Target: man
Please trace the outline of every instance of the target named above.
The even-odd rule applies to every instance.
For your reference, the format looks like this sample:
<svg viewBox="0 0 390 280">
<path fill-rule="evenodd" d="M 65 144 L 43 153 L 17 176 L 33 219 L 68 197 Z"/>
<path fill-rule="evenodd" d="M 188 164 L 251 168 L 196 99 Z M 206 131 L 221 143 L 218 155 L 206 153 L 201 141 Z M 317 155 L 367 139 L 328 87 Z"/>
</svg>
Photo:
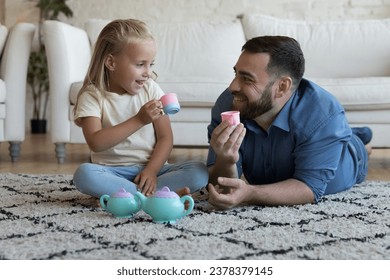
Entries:
<svg viewBox="0 0 390 280">
<path fill-rule="evenodd" d="M 322 196 L 343 191 L 364 180 L 367 173 L 368 154 L 365 145 L 373 138 L 370 128 L 359 128 L 351 129 L 346 119 L 344 109 L 332 95 L 314 83 L 303 78 L 305 62 L 299 43 L 292 38 L 281 36 L 264 36 L 251 39 L 243 46 L 241 54 L 234 68 L 235 76 L 228 89 L 221 94 L 212 110 L 212 119 L 208 129 L 210 147 L 207 161 L 209 170 L 209 202 L 218 208 L 226 209 L 241 205 L 291 205 L 318 202 Z M 231 126 L 227 121 L 221 122 L 220 113 L 230 110 L 240 111 L 241 123 L 237 126 Z M 239 179 L 243 173 L 246 180 Z"/>
</svg>

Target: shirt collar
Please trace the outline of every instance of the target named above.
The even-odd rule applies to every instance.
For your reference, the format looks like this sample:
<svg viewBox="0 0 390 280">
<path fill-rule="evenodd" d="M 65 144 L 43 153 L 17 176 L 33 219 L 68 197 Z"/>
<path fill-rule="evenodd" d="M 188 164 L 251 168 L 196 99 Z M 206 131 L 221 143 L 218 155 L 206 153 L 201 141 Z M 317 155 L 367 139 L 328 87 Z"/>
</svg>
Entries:
<svg viewBox="0 0 390 280">
<path fill-rule="evenodd" d="M 297 89 L 291 96 L 278 115 L 274 121 L 271 126 L 274 126 L 286 131 L 287 132 L 291 131 L 290 130 L 289 118 L 292 104 L 292 101 L 297 93 Z"/>
</svg>

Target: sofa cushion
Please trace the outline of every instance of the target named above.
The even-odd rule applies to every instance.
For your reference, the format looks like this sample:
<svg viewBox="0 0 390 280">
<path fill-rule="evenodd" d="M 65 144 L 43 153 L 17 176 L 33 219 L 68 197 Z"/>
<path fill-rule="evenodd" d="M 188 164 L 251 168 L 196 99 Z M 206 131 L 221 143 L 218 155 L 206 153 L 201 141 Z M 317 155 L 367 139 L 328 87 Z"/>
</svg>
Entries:
<svg viewBox="0 0 390 280">
<path fill-rule="evenodd" d="M 0 104 L 0 119 L 5 119 L 6 117 L 6 104 L 2 102 Z"/>
<path fill-rule="evenodd" d="M 81 80 L 80 82 L 76 82 L 72 84 L 71 84 L 69 96 L 70 96 L 70 104 L 74 105 L 75 103 L 76 105 L 77 98 L 79 91 L 81 88 L 83 84 L 83 83 Z"/>
<path fill-rule="evenodd" d="M 155 71 L 158 75 L 157 82 L 165 92 L 174 92 L 178 94 L 179 102 L 188 103 L 196 102 L 201 105 L 205 104 L 209 105 L 214 103 L 217 98 L 230 83 L 234 76 L 233 67 L 240 54 L 242 45 L 245 43 L 245 37 L 240 22 L 214 23 L 196 22 L 180 23 L 147 23 L 151 30 L 156 40 L 158 47 L 155 63 Z M 86 30 L 93 45 L 100 31 L 109 21 L 96 19 L 87 21 Z"/>
<path fill-rule="evenodd" d="M 390 109 L 390 77 L 367 77 L 365 78 L 326 79 L 317 78 L 311 79 L 315 82 L 333 94 L 340 102 L 346 110 L 375 110 Z"/>
<path fill-rule="evenodd" d="M 6 115 L 6 104 L 4 103 L 0 103 L 0 119 L 5 119 Z"/>
<path fill-rule="evenodd" d="M 5 102 L 6 98 L 6 87 L 4 82 L 1 78 L 0 81 L 0 102 Z"/>
<path fill-rule="evenodd" d="M 214 104 L 217 98 L 230 83 L 234 77 L 234 73 L 233 68 L 241 52 L 242 45 L 246 42 L 241 24 L 238 22 L 213 24 L 211 23 L 188 23 L 179 25 L 172 23 L 163 25 L 155 24 L 151 25 L 151 29 L 155 35 L 158 45 L 158 51 L 156 59 L 156 71 L 159 76 L 157 81 L 165 92 L 176 92 L 181 102 L 202 102 Z"/>
<path fill-rule="evenodd" d="M 269 16 L 258 14 L 245 14 L 241 19 L 246 38 L 249 39 L 257 36 L 266 35 L 283 35 L 293 37 L 301 44 L 306 60 L 306 76 L 314 78 L 335 78 L 358 77 L 381 76 L 390 76 L 390 19 L 366 20 L 330 21 L 304 21 L 281 19 Z"/>
</svg>

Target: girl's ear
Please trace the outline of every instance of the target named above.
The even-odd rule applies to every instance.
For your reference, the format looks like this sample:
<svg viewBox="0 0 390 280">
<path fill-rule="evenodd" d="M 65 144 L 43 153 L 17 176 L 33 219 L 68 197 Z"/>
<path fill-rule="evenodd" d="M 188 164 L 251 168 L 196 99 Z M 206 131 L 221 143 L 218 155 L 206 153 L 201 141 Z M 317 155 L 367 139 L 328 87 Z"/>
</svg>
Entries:
<svg viewBox="0 0 390 280">
<path fill-rule="evenodd" d="M 105 62 L 105 64 L 106 68 L 110 71 L 114 71 L 115 69 L 115 64 L 114 57 L 110 54 L 106 57 Z"/>
</svg>

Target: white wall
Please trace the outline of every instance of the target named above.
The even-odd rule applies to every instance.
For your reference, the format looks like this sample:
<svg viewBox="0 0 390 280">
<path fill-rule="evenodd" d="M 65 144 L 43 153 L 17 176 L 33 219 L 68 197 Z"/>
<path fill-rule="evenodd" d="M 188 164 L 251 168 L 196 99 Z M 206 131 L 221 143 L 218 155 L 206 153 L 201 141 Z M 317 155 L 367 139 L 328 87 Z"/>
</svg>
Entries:
<svg viewBox="0 0 390 280">
<path fill-rule="evenodd" d="M 390 17 L 390 0 L 271 0 L 156 0 L 68 0 L 67 4 L 72 8 L 75 16 L 71 19 L 62 19 L 77 26 L 83 26 L 85 18 L 136 18 L 147 21 L 171 21 L 175 22 L 201 20 L 224 21 L 233 19 L 240 13 L 254 12 L 295 19 L 366 19 Z M 8 27 L 21 20 L 36 21 L 38 14 L 34 7 L 34 1 L 20 0 L 5 0 L 5 23 Z"/>
</svg>

